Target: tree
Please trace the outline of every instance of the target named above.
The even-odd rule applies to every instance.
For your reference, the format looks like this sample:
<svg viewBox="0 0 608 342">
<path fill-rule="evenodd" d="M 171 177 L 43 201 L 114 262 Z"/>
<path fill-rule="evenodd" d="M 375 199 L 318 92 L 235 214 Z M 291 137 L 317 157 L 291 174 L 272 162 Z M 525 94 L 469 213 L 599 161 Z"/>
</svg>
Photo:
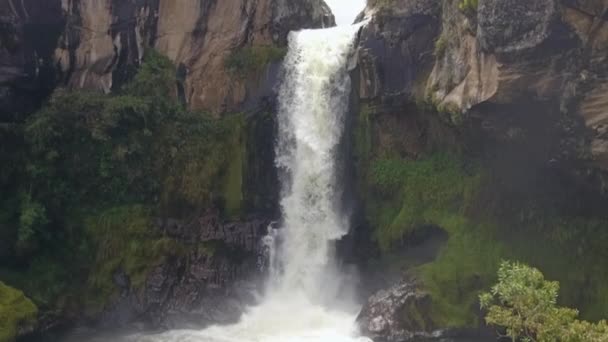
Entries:
<svg viewBox="0 0 608 342">
<path fill-rule="evenodd" d="M 501 264 L 498 274 L 498 283 L 492 287 L 490 291 L 480 295 L 481 308 L 487 310 L 486 320 L 487 324 L 504 327 L 506 331 L 505 337 L 510 337 L 512 341 L 541 342 L 608 342 L 608 324 L 605 320 L 595 324 L 578 320 L 578 310 L 557 306 L 559 282 L 547 281 L 539 270 L 520 263 L 506 261 Z"/>
</svg>

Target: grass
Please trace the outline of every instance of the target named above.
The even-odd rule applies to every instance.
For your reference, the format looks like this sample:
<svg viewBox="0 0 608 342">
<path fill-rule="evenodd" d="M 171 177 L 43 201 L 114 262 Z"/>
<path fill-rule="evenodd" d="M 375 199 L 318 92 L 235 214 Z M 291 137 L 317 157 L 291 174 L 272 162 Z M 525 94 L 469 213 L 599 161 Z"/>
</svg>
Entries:
<svg viewBox="0 0 608 342">
<path fill-rule="evenodd" d="M 20 330 L 26 330 L 32 327 L 36 322 L 38 310 L 35 304 L 20 291 L 6 285 L 0 281 L 0 342 L 10 342 L 14 341 L 17 335 Z"/>
<path fill-rule="evenodd" d="M 476 13 L 477 11 L 478 5 L 478 1 L 480 0 L 460 0 L 459 7 L 460 10 L 466 13 Z"/>
<path fill-rule="evenodd" d="M 484 203 L 479 203 L 478 195 L 481 188 L 494 187 L 491 179 L 481 164 L 467 160 L 457 154 L 435 153 L 416 160 L 395 157 L 371 160 L 365 196 L 367 217 L 374 230 L 375 237 L 386 260 L 391 260 L 392 252 L 398 253 L 399 243 L 415 230 L 430 226 L 440 226 L 448 235 L 448 239 L 434 261 L 409 269 L 432 296 L 431 316 L 434 325 L 444 327 L 473 327 L 480 323 L 478 315 L 478 294 L 495 282 L 496 272 L 502 259 L 516 260 L 531 264 L 562 284 L 561 299 L 564 305 L 579 308 L 584 319 L 595 320 L 608 316 L 608 259 L 605 247 L 608 242 L 608 220 L 583 217 L 568 217 L 548 209 L 539 211 L 534 221 L 528 222 L 502 221 L 490 212 L 483 212 Z"/>
</svg>

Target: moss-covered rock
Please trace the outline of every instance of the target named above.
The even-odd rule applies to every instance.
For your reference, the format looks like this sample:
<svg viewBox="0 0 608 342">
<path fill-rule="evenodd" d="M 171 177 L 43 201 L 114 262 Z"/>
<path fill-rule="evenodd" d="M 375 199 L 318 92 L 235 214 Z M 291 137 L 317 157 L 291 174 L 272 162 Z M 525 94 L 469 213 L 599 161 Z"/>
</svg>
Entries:
<svg viewBox="0 0 608 342">
<path fill-rule="evenodd" d="M 480 188 L 493 186 L 483 167 L 467 165 L 456 157 L 440 154 L 417 160 L 378 160 L 372 164 L 371 190 L 366 201 L 368 218 L 386 260 L 396 261 L 391 255 L 396 253 L 413 232 L 439 226 L 448 233 L 448 240 L 433 261 L 408 268 L 408 272 L 419 280 L 423 290 L 428 292 L 432 298 L 431 316 L 435 326 L 449 328 L 474 327 L 482 323 L 478 314 L 478 293 L 492 284 L 501 259 L 513 259 L 533 264 L 563 283 L 561 298 L 565 304 L 578 307 L 586 319 L 599 319 L 607 315 L 608 295 L 608 274 L 602 266 L 608 264 L 608 259 L 602 248 L 608 241 L 605 228 L 608 224 L 608 220 L 591 217 L 575 217 L 553 212 L 548 208 L 540 209 L 535 219 L 504 221 L 481 202 Z M 397 258 L 399 263 L 413 265 L 406 260 Z M 502 196 L 498 191 L 495 196 Z"/>
<path fill-rule="evenodd" d="M 37 319 L 38 309 L 35 304 L 20 291 L 8 286 L 0 281 L 0 342 L 12 342 L 21 334 L 26 333 L 34 328 Z"/>
<path fill-rule="evenodd" d="M 97 313 L 115 296 L 119 294 L 119 289 L 113 281 L 115 273 L 121 270 L 128 278 L 129 282 L 127 286 L 134 290 L 141 289 L 150 271 L 169 257 L 184 254 L 185 247 L 175 240 L 165 236 L 152 222 L 152 211 L 141 204 L 121 207 L 112 208 L 95 215 L 89 216 L 86 220 L 86 228 L 97 251 L 94 263 L 88 278 L 84 302 L 89 313 Z"/>
<path fill-rule="evenodd" d="M 579 205 L 581 201 L 603 201 L 581 191 L 577 184 L 571 184 L 559 169 L 549 169 L 530 160 L 537 155 L 528 152 L 516 154 L 504 152 L 497 157 L 471 153 L 476 150 L 464 138 L 450 135 L 449 130 L 462 130 L 461 134 L 468 134 L 467 125 L 455 127 L 440 118 L 441 114 L 426 107 L 413 109 L 406 107 L 400 111 L 380 107 L 362 106 L 354 132 L 354 147 L 361 198 L 365 209 L 365 218 L 380 252 L 375 265 L 392 273 L 406 271 L 430 297 L 429 320 L 435 328 L 476 327 L 482 323 L 479 313 L 478 294 L 495 282 L 495 274 L 502 259 L 517 260 L 532 264 L 562 284 L 561 301 L 566 305 L 579 308 L 583 318 L 593 320 L 608 316 L 608 274 L 605 267 L 608 263 L 605 247 L 608 243 L 608 219 L 603 211 Z M 426 246 L 426 239 L 439 229 L 447 235 L 445 242 L 438 249 L 436 241 Z M 414 318 L 418 313 L 413 311 L 407 314 Z M 572 193 L 582 197 L 575 201 Z"/>
<path fill-rule="evenodd" d="M 149 277 L 160 267 L 176 260 L 185 263 L 191 253 L 206 255 L 201 261 L 212 267 L 238 268 L 226 260 L 221 266 L 202 248 L 198 248 L 201 231 L 191 231 L 191 227 L 210 229 L 220 227 L 224 221 L 239 221 L 266 203 L 252 198 L 260 193 L 252 184 L 264 188 L 260 179 L 269 177 L 272 166 L 266 151 L 259 151 L 260 136 L 274 143 L 267 133 L 273 126 L 271 115 L 261 131 L 258 114 L 231 113 L 215 119 L 210 113 L 187 111 L 173 94 L 177 70 L 167 58 L 153 51 L 147 51 L 143 65 L 133 80 L 115 93 L 107 94 L 59 89 L 41 109 L 7 135 L 0 131 L 3 146 L 13 145 L 15 150 L 10 153 L 0 148 L 0 158 L 12 166 L 0 173 L 0 190 L 7 195 L 0 202 L 0 232 L 3 258 L 0 264 L 0 277 L 23 290 L 39 307 L 61 317 L 85 312 L 94 319 L 124 293 L 139 297 Z M 207 226 L 187 225 L 188 233 L 168 235 L 157 222 L 171 220 L 188 222 L 212 212 Z M 249 177 L 249 170 L 255 170 L 257 177 Z M 221 240 L 225 236 L 213 233 L 215 239 Z M 172 281 L 178 279 L 178 275 L 170 274 Z M 236 251 L 242 246 L 230 246 Z"/>
</svg>

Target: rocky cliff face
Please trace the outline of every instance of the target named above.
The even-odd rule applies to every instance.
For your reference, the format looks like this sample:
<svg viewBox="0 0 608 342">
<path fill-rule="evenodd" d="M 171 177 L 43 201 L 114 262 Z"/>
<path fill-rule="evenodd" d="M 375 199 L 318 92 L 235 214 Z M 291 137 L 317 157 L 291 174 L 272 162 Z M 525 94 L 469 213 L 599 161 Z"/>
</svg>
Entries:
<svg viewBox="0 0 608 342">
<path fill-rule="evenodd" d="M 606 213 L 601 207 L 606 204 L 606 127 L 608 115 L 607 61 L 608 57 L 608 2 L 601 0 L 580 1 L 554 0 L 514 1 L 497 0 L 461 1 L 369 1 L 366 13 L 372 19 L 360 33 L 358 67 L 354 74 L 359 103 L 357 121 L 353 134 L 360 195 L 366 213 L 356 232 L 373 235 L 379 243 L 376 256 L 385 260 L 386 272 L 414 277 L 423 293 L 396 288 L 375 294 L 363 311 L 362 328 L 382 340 L 401 341 L 432 334 L 442 328 L 481 326 L 476 293 L 494 280 L 493 260 L 512 258 L 538 264 L 563 284 L 562 298 L 567 305 L 578 306 L 589 319 L 608 316 L 608 312 L 595 304 L 608 301 L 606 288 L 591 270 L 570 261 L 575 256 L 608 262 L 600 251 L 605 241 Z M 430 233 L 438 228 L 448 234 L 448 240 L 439 250 Z M 550 247 L 539 249 L 524 241 L 544 239 Z M 577 296 L 581 288 L 595 288 L 596 296 Z M 407 302 L 419 297 L 426 298 L 424 307 Z M 593 247 L 584 243 L 586 239 L 597 240 Z M 574 269 L 581 281 L 569 278 Z M 374 254 L 374 247 L 360 249 Z M 427 184 L 418 190 L 417 183 Z M 578 252 L 563 252 L 579 248 Z"/>
<path fill-rule="evenodd" d="M 265 250 L 260 240 L 267 231 L 268 221 L 261 219 L 254 219 L 238 222 L 223 222 L 218 212 L 213 210 L 188 221 L 169 219 L 158 220 L 156 224 L 159 236 L 166 236 L 182 246 L 183 250 L 171 254 L 148 272 L 143 287 L 137 288 L 132 286 L 132 279 L 118 268 L 113 274 L 112 279 L 115 286 L 120 289 L 119 294 L 101 314 L 99 323 L 103 326 L 113 327 L 139 324 L 154 329 L 162 328 L 198 327 L 211 324 L 225 324 L 237 322 L 245 306 L 254 304 L 258 289 L 265 266 Z"/>
<path fill-rule="evenodd" d="M 430 2 L 426 1 L 395 1 L 368 8 L 368 12 L 376 13 L 373 20 L 364 31 L 361 43 L 361 97 L 366 100 L 395 95 L 402 95 L 413 100 L 432 102 L 438 108 L 456 115 L 461 120 L 460 114 L 477 117 L 485 128 L 492 129 L 496 120 L 492 112 L 516 103 L 533 102 L 544 104 L 541 111 L 565 114 L 584 123 L 592 143 L 581 153 L 589 153 L 595 164 L 605 169 L 604 128 L 608 107 L 605 101 L 607 72 L 605 67 L 608 56 L 608 25 L 605 18 L 608 5 L 605 1 L 532 1 L 512 3 L 481 0 L 478 8 L 462 9 L 459 1 Z M 496 110 L 484 110 L 492 105 Z"/>
<path fill-rule="evenodd" d="M 226 1 L 204 0 L 190 1 L 148 0 L 116 1 L 110 0 L 94 1 L 86 0 L 20 1 L 8 0 L 0 4 L 0 22 L 2 31 L 0 84 L 2 88 L 2 116 L 8 116 L 36 108 L 22 103 L 33 101 L 38 102 L 58 84 L 107 92 L 118 88 L 133 75 L 146 49 L 153 48 L 170 57 L 175 64 L 180 66 L 181 96 L 193 109 L 202 109 L 218 113 L 242 110 L 245 103 L 255 109 L 260 99 L 271 94 L 277 68 L 266 69 L 266 63 L 270 61 L 262 50 L 272 47 L 285 47 L 288 32 L 293 29 L 327 26 L 333 24 L 333 17 L 327 6 L 320 0 L 301 1 L 279 0 L 244 0 Z M 225 62 L 233 53 L 258 47 L 257 54 L 247 54 L 242 58 L 255 59 L 243 61 L 252 68 L 230 73 Z"/>
</svg>

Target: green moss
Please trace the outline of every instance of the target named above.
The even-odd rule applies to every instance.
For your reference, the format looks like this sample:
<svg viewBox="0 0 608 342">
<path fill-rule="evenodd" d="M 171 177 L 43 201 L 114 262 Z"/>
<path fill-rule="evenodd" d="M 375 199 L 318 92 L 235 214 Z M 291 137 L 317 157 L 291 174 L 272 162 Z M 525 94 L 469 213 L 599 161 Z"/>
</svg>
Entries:
<svg viewBox="0 0 608 342">
<path fill-rule="evenodd" d="M 460 10 L 466 13 L 475 13 L 477 12 L 478 4 L 478 0 L 460 0 L 459 5 L 458 5 Z"/>
<path fill-rule="evenodd" d="M 505 248 L 502 244 L 495 240 L 492 234 L 493 227 L 476 224 L 460 215 L 450 215 L 437 219 L 436 224 L 445 229 L 449 235 L 449 239 L 447 243 L 442 249 L 435 261 L 418 267 L 414 272 L 418 274 L 427 291 L 433 296 L 433 318 L 438 326 L 449 327 L 476 326 L 479 322 L 476 313 L 478 292 L 484 289 L 493 282 L 498 264 L 504 254 Z"/>
<path fill-rule="evenodd" d="M 244 198 L 243 193 L 243 182 L 246 163 L 247 148 L 246 143 L 246 123 L 242 114 L 233 119 L 230 126 L 232 131 L 231 140 L 228 147 L 229 151 L 229 156 L 223 182 L 223 194 L 225 205 L 225 215 L 229 218 L 238 218 L 242 211 L 242 207 Z"/>
<path fill-rule="evenodd" d="M 129 277 L 133 289 L 138 290 L 144 285 L 148 272 L 161 263 L 167 257 L 181 255 L 185 252 L 185 247 L 175 240 L 165 237 L 151 222 L 151 210 L 139 204 L 109 209 L 99 214 L 90 216 L 86 221 L 87 229 L 98 251 L 94 265 L 88 279 L 86 300 L 88 309 L 95 312 L 101 309 L 112 296 L 116 294 L 117 289 L 113 283 L 113 274 L 120 269 Z"/>
<path fill-rule="evenodd" d="M 161 187 L 163 204 L 174 215 L 180 215 L 182 211 L 198 210 L 202 207 L 213 205 L 214 201 L 220 199 L 226 209 L 228 216 L 239 216 L 243 200 L 242 184 L 246 159 L 246 137 L 248 124 L 243 114 L 234 114 L 207 123 L 208 127 L 197 127 L 197 122 L 187 126 L 174 127 L 177 133 L 167 133 L 171 135 L 180 135 L 190 137 L 186 140 L 178 142 L 172 151 L 173 157 L 167 171 Z"/>
<path fill-rule="evenodd" d="M 131 83 L 111 94 L 58 89 L 44 106 L 8 133 L 0 132 L 1 146 L 12 146 L 7 150 L 0 148 L 0 160 L 12 168 L 0 171 L 0 189 L 5 195 L 0 202 L 0 236 L 6 249 L 0 251 L 0 278 L 21 289 L 43 310 L 59 312 L 63 309 L 86 306 L 90 313 L 99 312 L 117 292 L 111 276 L 119 269 L 127 274 L 135 291 L 141 288 L 150 270 L 167 258 L 190 251 L 196 246 L 186 246 L 163 235 L 151 221 L 157 217 L 185 218 L 206 208 L 223 207 L 227 219 L 241 218 L 244 199 L 243 186 L 248 161 L 247 138 L 249 123 L 243 114 L 227 115 L 219 120 L 206 113 L 187 111 L 175 97 L 176 69 L 169 59 L 153 51 L 147 51 L 144 61 Z M 255 68 L 283 56 L 280 50 L 261 47 L 245 51 L 234 67 Z"/>
<path fill-rule="evenodd" d="M 447 49 L 448 44 L 448 40 L 445 35 L 441 34 L 439 37 L 435 42 L 435 46 L 434 53 L 437 58 L 441 58 L 444 56 Z"/>
<path fill-rule="evenodd" d="M 35 304 L 20 291 L 6 285 L 0 281 L 0 342 L 11 342 L 15 340 L 17 333 L 21 330 L 26 330 L 32 327 L 36 322 L 38 310 Z"/>
<path fill-rule="evenodd" d="M 287 49 L 273 46 L 253 46 L 251 47 L 245 47 L 234 51 L 225 59 L 225 67 L 230 71 L 236 74 L 245 75 L 251 73 L 260 71 L 270 63 L 281 61 L 287 53 Z"/>
<path fill-rule="evenodd" d="M 605 266 L 608 262 L 605 247 L 608 242 L 608 220 L 585 217 L 571 217 L 547 209 L 539 209 L 534 215 L 526 214 L 527 220 L 518 222 L 500 220 L 495 213 L 484 211 L 485 203 L 481 203 L 480 190 L 484 188 L 497 189 L 488 172 L 480 163 L 465 160 L 461 156 L 438 153 L 415 160 L 396 158 L 372 160 L 365 196 L 367 216 L 386 261 L 393 260 L 396 246 L 412 232 L 430 226 L 441 227 L 448 235 L 448 239 L 433 262 L 408 268 L 432 296 L 431 317 L 434 325 L 444 327 L 475 326 L 480 323 L 478 315 L 478 293 L 488 288 L 495 280 L 496 271 L 502 259 L 517 260 L 532 264 L 562 284 L 561 299 L 565 305 L 580 308 L 583 319 L 595 320 L 608 316 L 608 270 Z M 407 261 L 400 260 L 401 265 L 408 265 Z"/>
<path fill-rule="evenodd" d="M 367 105 L 365 105 L 360 109 L 357 121 L 355 135 L 355 151 L 358 161 L 362 162 L 366 162 L 370 157 L 372 149 L 371 122 L 372 109 Z"/>
<path fill-rule="evenodd" d="M 474 168 L 470 171 L 465 169 L 465 166 L 459 158 L 446 154 L 437 154 L 428 158 L 416 161 L 405 160 L 397 158 L 377 160 L 373 162 L 371 169 L 371 183 L 377 195 L 379 206 L 372 204 L 370 220 L 376 227 L 376 235 L 380 245 L 385 251 L 390 249 L 392 244 L 408 234 L 414 227 L 427 224 L 433 224 L 437 218 L 442 218 L 448 215 L 463 215 L 470 203 L 480 179 Z M 397 203 L 397 205 L 386 205 L 387 202 Z"/>
</svg>

